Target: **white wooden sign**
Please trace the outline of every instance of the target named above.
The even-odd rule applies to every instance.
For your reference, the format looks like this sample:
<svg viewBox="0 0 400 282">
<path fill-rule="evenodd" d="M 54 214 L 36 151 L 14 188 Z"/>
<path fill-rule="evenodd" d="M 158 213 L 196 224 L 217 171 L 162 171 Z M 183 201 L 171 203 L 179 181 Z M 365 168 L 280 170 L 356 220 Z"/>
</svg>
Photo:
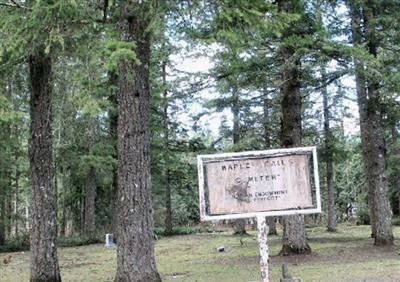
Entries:
<svg viewBox="0 0 400 282">
<path fill-rule="evenodd" d="M 202 221 L 213 220 L 234 219 L 256 217 L 258 226 L 259 238 L 261 278 L 263 282 L 269 282 L 269 272 L 268 243 L 267 239 L 268 229 L 265 216 L 282 216 L 286 215 L 320 213 L 321 206 L 317 154 L 316 147 L 301 147 L 296 148 L 207 155 L 198 155 L 198 164 L 200 209 L 200 216 Z"/>
<path fill-rule="evenodd" d="M 316 147 L 303 147 L 297 148 L 219 154 L 198 156 L 200 211 L 201 221 L 212 220 L 247 218 L 259 216 L 278 216 L 294 214 L 305 214 L 321 212 L 320 191 Z M 313 199 L 313 188 L 315 189 L 314 200 Z M 311 171 L 314 179 L 313 185 Z"/>
</svg>

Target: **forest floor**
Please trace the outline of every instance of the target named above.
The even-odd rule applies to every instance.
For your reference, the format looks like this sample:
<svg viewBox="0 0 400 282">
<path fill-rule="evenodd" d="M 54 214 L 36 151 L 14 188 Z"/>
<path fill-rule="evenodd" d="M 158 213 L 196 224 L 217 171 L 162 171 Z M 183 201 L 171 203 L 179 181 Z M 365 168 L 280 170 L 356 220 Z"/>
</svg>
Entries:
<svg viewBox="0 0 400 282">
<path fill-rule="evenodd" d="M 272 281 L 279 281 L 282 263 L 287 263 L 293 276 L 303 278 L 305 282 L 335 282 L 339 281 L 348 282 L 359 282 L 364 281 L 373 282 L 400 281 L 400 227 L 394 228 L 396 241 L 395 246 L 390 248 L 374 247 L 372 239 L 369 238 L 370 226 L 358 226 L 341 224 L 337 233 L 327 233 L 324 228 L 307 228 L 309 241 L 313 251 L 311 255 L 284 257 L 278 255 L 281 245 L 281 236 L 269 236 L 272 268 Z M 256 238 L 256 232 L 252 231 L 249 236 L 244 237 L 241 244 L 240 237 L 231 235 L 227 233 L 205 233 L 190 235 L 175 236 L 158 240 L 156 244 L 156 251 L 158 268 L 164 281 L 204 281 L 208 282 L 219 281 L 239 282 L 248 281 L 259 281 L 258 246 Z M 115 273 L 116 255 L 116 248 L 108 249 L 99 244 L 86 246 L 59 249 L 60 265 L 64 282 L 77 281 L 91 282 L 112 281 Z M 0 253 L 0 282 L 16 282 L 29 281 L 29 252 Z M 220 253 L 215 250 L 220 246 L 225 246 L 225 252 Z M 3 260 L 11 255 L 11 261 L 7 264 L 3 264 Z"/>
</svg>

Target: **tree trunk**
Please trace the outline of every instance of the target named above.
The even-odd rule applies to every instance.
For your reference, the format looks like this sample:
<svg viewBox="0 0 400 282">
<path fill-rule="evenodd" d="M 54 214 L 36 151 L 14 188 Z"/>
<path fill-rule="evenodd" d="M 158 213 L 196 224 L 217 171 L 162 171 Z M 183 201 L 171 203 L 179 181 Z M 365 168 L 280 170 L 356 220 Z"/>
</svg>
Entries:
<svg viewBox="0 0 400 282">
<path fill-rule="evenodd" d="M 170 162 L 169 134 L 168 105 L 169 107 L 168 94 L 168 90 L 164 88 L 163 95 L 163 116 L 164 138 L 164 147 L 165 169 L 164 173 L 165 183 L 165 230 L 164 232 L 166 236 L 173 234 L 172 217 L 171 194 L 171 172 L 169 168 Z M 166 61 L 162 62 L 162 74 L 163 84 L 165 88 L 167 85 Z"/>
<path fill-rule="evenodd" d="M 62 206 L 62 215 L 61 215 L 59 232 L 61 237 L 65 237 L 66 233 L 67 219 L 67 211 L 68 207 L 67 202 L 67 197 L 69 190 L 69 180 L 67 170 L 67 165 L 65 161 L 64 161 L 62 165 L 62 185 L 63 189 Z"/>
<path fill-rule="evenodd" d="M 281 59 L 284 64 L 282 72 L 282 83 L 280 88 L 281 96 L 281 109 L 282 113 L 281 130 L 281 142 L 283 147 L 293 147 L 301 145 L 302 129 L 302 100 L 300 90 L 301 88 L 299 74 L 299 68 L 300 62 L 297 60 L 293 62 L 293 58 L 295 51 L 293 48 L 285 47 L 280 47 L 280 53 Z M 304 218 L 302 214 L 283 217 L 283 244 L 281 254 L 285 255 L 310 253 L 311 249 L 307 241 L 305 229 Z M 281 3 L 280 6 L 286 11 L 291 10 L 287 7 L 288 3 Z"/>
<path fill-rule="evenodd" d="M 271 125 L 270 115 L 269 113 L 272 107 L 271 99 L 270 99 L 268 95 L 268 91 L 267 87 L 264 87 L 263 107 L 263 134 L 264 132 L 263 137 L 266 150 L 271 148 L 271 130 L 270 123 Z"/>
<path fill-rule="evenodd" d="M 29 76 L 31 89 L 30 108 L 31 125 L 30 130 L 31 137 L 29 154 L 30 154 L 32 195 L 32 207 L 31 216 L 32 220 L 31 239 L 31 282 L 48 281 L 61 281 L 57 253 L 56 240 L 57 236 L 55 207 L 53 185 L 53 176 L 54 178 L 52 148 L 53 143 L 52 130 L 52 62 L 50 56 L 44 52 L 44 47 L 39 47 L 35 52 L 29 56 Z"/>
<path fill-rule="evenodd" d="M 366 139 L 367 141 L 366 135 L 368 132 L 368 123 L 366 113 L 366 107 L 367 95 L 365 86 L 366 80 L 364 73 L 364 65 L 362 61 L 356 57 L 354 57 L 355 73 L 356 87 L 357 99 L 359 111 L 360 127 L 363 155 L 365 155 L 364 151 L 367 146 Z M 361 11 L 357 8 L 351 4 L 350 4 L 352 33 L 352 42 L 354 46 L 361 44 L 363 35 L 361 23 Z M 368 185 L 368 195 L 370 216 L 371 232 L 371 237 L 375 237 L 375 226 L 374 222 L 375 220 L 374 211 L 375 211 L 374 207 L 373 196 L 371 193 L 373 189 L 369 189 L 369 182 Z M 365 165 L 364 163 L 364 172 L 367 174 Z"/>
<path fill-rule="evenodd" d="M 393 187 L 395 187 L 395 191 L 397 191 L 398 199 L 398 214 L 400 217 L 400 146 L 398 142 L 398 133 L 396 125 L 396 121 L 392 128 L 392 139 L 394 148 L 393 149 L 395 161 L 394 166 L 395 170 L 393 180 Z"/>
<path fill-rule="evenodd" d="M 239 93 L 237 87 L 235 87 L 237 86 L 233 87 L 232 100 L 232 104 L 233 124 L 233 129 L 232 133 L 233 137 L 233 144 L 238 145 L 240 142 L 240 115 L 239 117 L 240 111 L 240 106 Z"/>
<path fill-rule="evenodd" d="M 236 86 L 234 86 L 232 91 L 232 103 L 233 125 L 233 133 L 232 131 L 233 139 L 233 144 L 237 146 L 240 142 L 240 115 L 239 117 L 240 109 L 240 105 L 239 94 L 238 90 Z M 246 234 L 246 219 L 237 219 L 233 221 L 233 226 L 235 236 L 236 235 L 242 235 Z M 236 146 L 235 149 L 237 149 Z"/>
<path fill-rule="evenodd" d="M 110 137 L 112 141 L 113 147 L 113 156 L 112 156 L 115 161 L 118 161 L 118 148 L 117 144 L 118 134 L 118 120 L 117 107 L 118 109 L 117 94 L 115 90 L 110 93 L 109 100 L 112 107 L 110 114 Z M 113 194 L 114 196 L 112 200 L 112 228 L 113 238 L 116 242 L 118 237 L 117 230 L 118 230 L 117 225 L 117 204 L 118 196 L 117 198 L 118 188 L 118 171 L 117 167 L 114 167 L 112 172 L 113 176 L 112 180 Z M 115 71 L 109 72 L 109 83 L 112 89 L 117 86 L 118 80 L 118 76 Z"/>
<path fill-rule="evenodd" d="M 5 212 L 5 196 L 4 198 L 5 192 L 4 194 L 5 188 L 5 184 L 4 186 L 1 180 L 0 183 L 0 246 L 5 244 L 6 234 L 5 222 L 6 217 Z M 1 173 L 0 176 L 1 177 L 2 177 Z"/>
<path fill-rule="evenodd" d="M 6 210 L 7 218 L 6 223 L 7 221 L 6 228 L 7 232 L 6 237 L 9 238 L 12 236 L 13 216 L 13 204 L 12 181 L 12 172 L 13 171 L 9 170 L 6 172 L 7 190 L 6 194 L 7 192 Z M 11 131 L 10 129 L 10 133 L 11 135 Z"/>
<path fill-rule="evenodd" d="M 171 235 L 173 234 L 172 215 L 171 195 L 171 185 L 170 181 L 171 177 L 171 173 L 169 169 L 167 168 L 165 176 L 166 178 L 166 186 L 165 203 L 166 207 L 165 222 L 165 232 L 164 232 L 166 236 Z"/>
<path fill-rule="evenodd" d="M 119 27 L 121 32 L 121 37 L 123 41 L 135 43 L 136 47 L 136 55 L 141 64 L 123 58 L 119 63 L 118 122 L 118 231 L 117 258 L 117 270 L 115 281 L 122 282 L 162 281 L 157 271 L 154 252 L 153 216 L 150 169 L 150 138 L 149 117 L 150 111 L 149 102 L 150 98 L 149 83 L 150 58 L 151 42 L 149 27 L 150 19 L 150 8 L 148 2 L 126 1 L 121 4 Z"/>
<path fill-rule="evenodd" d="M 393 245 L 393 239 L 392 226 L 391 224 L 392 212 L 388 195 L 388 181 L 386 175 L 386 146 L 382 121 L 382 116 L 381 101 L 378 82 L 371 78 L 366 78 L 363 73 L 365 66 L 355 57 L 357 91 L 360 116 L 360 122 L 361 136 L 363 151 L 364 169 L 367 178 L 372 235 L 375 245 Z M 375 35 L 374 16 L 374 8 L 372 7 L 354 5 L 350 4 L 352 27 L 353 44 L 358 45 L 362 43 L 362 36 L 367 41 L 368 53 L 377 58 L 378 41 Z"/>
<path fill-rule="evenodd" d="M 336 223 L 335 200 L 334 171 L 333 166 L 333 148 L 332 146 L 334 141 L 332 135 L 330 127 L 330 113 L 328 101 L 329 100 L 327 86 L 324 86 L 322 90 L 323 102 L 324 125 L 325 147 L 326 174 L 328 202 L 328 223 L 327 228 L 328 232 L 336 232 Z M 322 82 L 325 83 L 326 79 L 326 70 L 324 64 L 321 69 L 322 77 Z"/>
<path fill-rule="evenodd" d="M 263 106 L 263 129 L 264 129 L 263 133 L 265 148 L 270 150 L 271 146 L 271 130 L 272 130 L 270 125 L 271 123 L 271 118 L 269 113 L 272 107 L 271 99 L 269 98 L 268 93 L 268 89 L 265 85 L 264 89 Z M 268 235 L 277 235 L 276 222 L 276 217 L 267 217 L 266 220 L 269 227 L 269 230 Z"/>
<path fill-rule="evenodd" d="M 95 216 L 96 218 L 95 210 L 95 206 L 97 190 L 96 183 L 96 168 L 91 163 L 88 172 L 86 176 L 85 191 L 85 205 L 84 212 L 85 210 L 84 219 L 84 231 L 85 235 L 91 239 L 94 239 L 96 236 L 96 231 Z M 88 154 L 92 156 L 93 154 L 93 149 L 95 142 L 95 135 L 96 119 L 93 117 L 89 117 L 89 124 L 88 128 L 89 134 L 88 150 Z"/>
<path fill-rule="evenodd" d="M 29 197 L 27 193 L 26 192 L 25 201 L 25 224 L 26 232 L 29 233 L 30 233 L 30 220 L 29 222 L 30 216 L 30 212 Z"/>
<path fill-rule="evenodd" d="M 16 165 L 15 180 L 15 234 L 16 238 L 19 238 L 19 213 L 18 215 L 19 207 L 19 188 L 20 175 L 21 173 L 19 169 L 18 160 L 19 160 L 17 156 L 16 158 L 16 162 L 17 166 Z"/>
<path fill-rule="evenodd" d="M 84 225 L 84 229 L 85 235 L 91 239 L 94 239 L 96 236 L 95 212 L 96 189 L 96 171 L 94 167 L 90 165 L 89 171 L 86 177 L 86 182 L 85 189 L 86 187 L 85 196 L 85 214 L 84 218 L 85 222 Z"/>
</svg>

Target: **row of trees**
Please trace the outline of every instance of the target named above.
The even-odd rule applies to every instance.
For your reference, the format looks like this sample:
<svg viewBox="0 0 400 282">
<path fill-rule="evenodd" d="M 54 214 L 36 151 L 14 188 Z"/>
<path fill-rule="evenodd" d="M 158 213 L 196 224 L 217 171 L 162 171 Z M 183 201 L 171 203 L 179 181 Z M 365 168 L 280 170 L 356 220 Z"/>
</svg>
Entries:
<svg viewBox="0 0 400 282">
<path fill-rule="evenodd" d="M 260 0 L 182 1 L 47 1 L 0 1 L 1 66 L 0 71 L 0 147 L 0 247 L 8 239 L 29 231 L 32 254 L 31 281 L 61 281 L 57 256 L 56 237 L 82 234 L 94 240 L 99 232 L 112 229 L 118 238 L 116 281 L 159 281 L 154 255 L 153 226 L 164 226 L 165 235 L 174 234 L 173 226 L 198 223 L 195 155 L 200 152 L 233 151 L 318 144 L 325 166 L 323 170 L 328 231 L 335 231 L 338 217 L 349 202 L 358 201 L 360 211 L 368 205 L 372 236 L 377 246 L 393 244 L 392 211 L 400 212 L 399 152 L 398 57 L 399 18 L 396 1 L 305 1 L 283 0 L 272 2 Z M 284 219 L 282 254 L 310 253 L 311 249 L 307 242 L 304 216 L 291 216 Z M 207 74 L 189 73 L 179 70 L 172 59 L 174 55 L 185 56 L 184 49 L 200 49 L 200 56 L 212 56 L 213 66 Z M 358 104 L 360 123 L 360 137 L 346 137 L 347 125 L 343 122 L 352 110 L 347 105 L 354 102 Z M 225 112 L 217 137 L 201 125 L 202 120 L 214 112 Z M 182 123 L 182 113 L 190 113 L 200 101 L 205 111 L 191 117 L 194 125 L 191 129 Z M 204 88 L 219 94 L 203 103 L 201 94 Z M 235 232 L 245 233 L 243 222 L 235 222 Z M 355 92 L 344 84 L 353 77 L 355 82 Z M 364 186 L 363 175 L 368 179 Z"/>
</svg>

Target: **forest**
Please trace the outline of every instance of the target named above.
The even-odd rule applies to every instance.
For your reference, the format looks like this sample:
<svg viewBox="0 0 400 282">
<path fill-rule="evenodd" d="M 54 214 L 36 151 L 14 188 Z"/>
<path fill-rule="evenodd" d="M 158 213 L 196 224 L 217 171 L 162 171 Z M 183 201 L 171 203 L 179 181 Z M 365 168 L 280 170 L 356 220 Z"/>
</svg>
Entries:
<svg viewBox="0 0 400 282">
<path fill-rule="evenodd" d="M 311 146 L 317 146 L 322 200 L 322 214 L 267 217 L 272 244 L 273 276 L 278 281 L 280 260 L 293 261 L 295 274 L 310 278 L 305 281 L 378 281 L 363 273 L 353 279 L 338 278 L 309 276 L 296 264 L 298 260 L 314 264 L 313 256 L 324 254 L 323 242 L 346 244 L 364 252 L 365 261 L 377 257 L 400 268 L 399 255 L 400 214 L 400 0 L 45 0 L 0 0 L 0 259 L 0 281 L 246 281 L 259 279 L 257 250 L 253 222 L 241 219 L 225 222 L 200 222 L 197 155 Z M 186 246 L 189 258 L 201 264 L 201 259 L 190 255 L 201 254 L 205 260 L 218 259 L 198 247 L 199 243 L 214 249 L 223 244 L 239 252 L 239 263 L 221 262 L 221 267 L 232 276 L 221 276 L 222 271 L 198 273 L 185 261 L 176 258 L 188 255 L 181 247 Z M 103 256 L 112 267 L 95 278 L 84 274 L 66 274 L 70 266 L 64 262 L 67 248 L 89 248 L 84 253 L 106 252 L 94 259 L 100 266 Z M 104 235 L 112 232 L 117 243 L 114 249 L 103 250 Z M 252 277 L 234 271 L 236 263 L 240 267 L 247 264 L 254 265 Z M 388 277 L 390 270 L 385 268 L 384 281 L 399 281 L 400 274 Z M 343 258 L 336 254 L 339 261 L 351 253 L 342 245 L 333 247 L 343 251 Z M 254 249 L 251 255 L 245 250 L 246 246 Z"/>
</svg>

